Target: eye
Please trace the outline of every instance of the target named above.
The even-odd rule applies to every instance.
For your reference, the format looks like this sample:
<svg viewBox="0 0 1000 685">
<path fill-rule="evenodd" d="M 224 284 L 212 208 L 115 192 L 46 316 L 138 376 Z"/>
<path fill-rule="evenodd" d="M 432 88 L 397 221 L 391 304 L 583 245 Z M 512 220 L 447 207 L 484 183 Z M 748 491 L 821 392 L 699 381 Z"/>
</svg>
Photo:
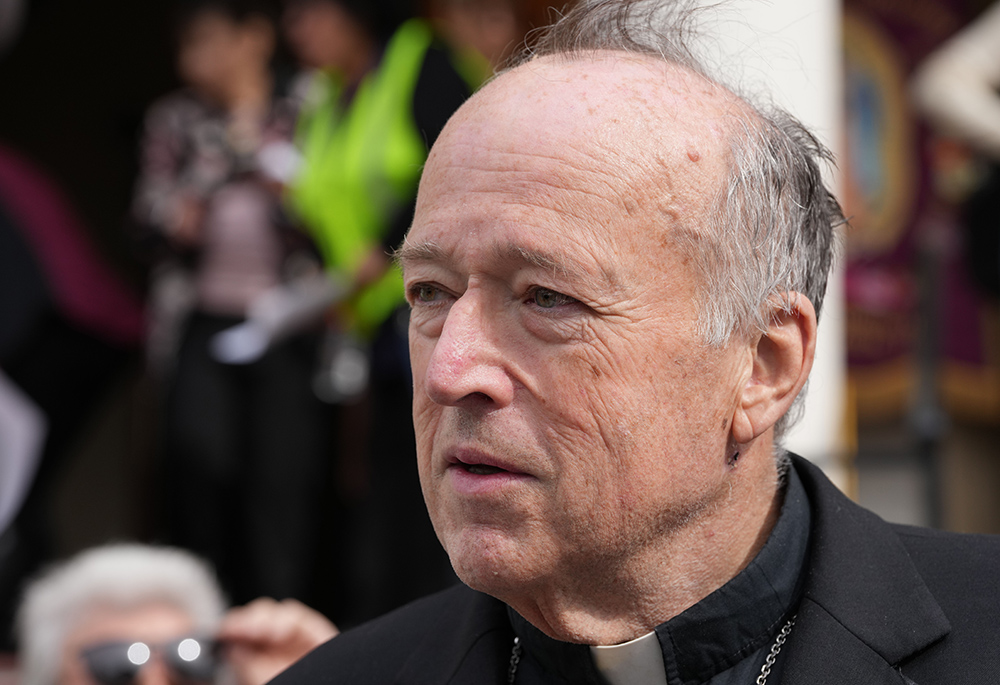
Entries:
<svg viewBox="0 0 1000 685">
<path fill-rule="evenodd" d="M 418 283 L 413 285 L 408 289 L 411 302 L 415 303 L 425 304 L 438 302 L 442 300 L 446 297 L 446 293 L 439 288 L 431 284 L 425 283 Z"/>
<path fill-rule="evenodd" d="M 528 300 L 532 303 L 540 308 L 547 309 L 552 309 L 561 306 L 576 303 L 576 299 L 549 289 L 540 287 L 535 287 L 528 294 Z"/>
</svg>

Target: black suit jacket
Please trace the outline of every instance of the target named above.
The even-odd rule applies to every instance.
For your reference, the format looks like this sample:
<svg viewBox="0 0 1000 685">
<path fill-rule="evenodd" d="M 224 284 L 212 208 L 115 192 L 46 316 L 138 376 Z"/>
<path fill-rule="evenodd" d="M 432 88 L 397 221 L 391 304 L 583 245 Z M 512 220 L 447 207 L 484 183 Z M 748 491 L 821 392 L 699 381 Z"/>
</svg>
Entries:
<svg viewBox="0 0 1000 685">
<path fill-rule="evenodd" d="M 795 627 L 785 649 L 781 685 L 976 685 L 1000 682 L 1000 537 L 961 535 L 889 524 L 848 500 L 813 466 L 796 456 L 793 461 L 811 500 L 813 524 L 807 577 Z M 346 633 L 320 647 L 273 681 L 278 685 L 331 683 L 386 685 L 475 685 L 504 684 L 514 635 L 503 603 L 463 585 L 421 600 Z"/>
</svg>

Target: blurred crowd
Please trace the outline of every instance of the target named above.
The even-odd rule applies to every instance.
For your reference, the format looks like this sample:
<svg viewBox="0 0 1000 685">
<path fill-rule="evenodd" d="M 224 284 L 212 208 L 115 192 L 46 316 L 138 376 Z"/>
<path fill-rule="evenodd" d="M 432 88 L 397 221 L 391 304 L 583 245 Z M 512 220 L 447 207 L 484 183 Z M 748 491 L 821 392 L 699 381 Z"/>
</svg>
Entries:
<svg viewBox="0 0 1000 685">
<path fill-rule="evenodd" d="M 339 0 L 177 0 L 158 16 L 176 75 L 175 87 L 154 97 L 133 127 L 136 166 L 120 222 L 132 280 L 110 264 L 67 192 L 37 162 L 0 139 L 0 500 L 0 646 L 14 648 L 11 626 L 26 582 L 62 552 L 53 535 L 53 503 L 71 455 L 97 406 L 121 377 L 143 367 L 129 407 L 147 461 L 129 484 L 138 494 L 136 537 L 190 551 L 220 579 L 213 592 L 238 606 L 262 597 L 301 600 L 348 626 L 455 582 L 423 507 L 415 468 L 406 331 L 408 312 L 393 255 L 411 221 L 421 166 L 447 119 L 519 44 L 545 4 L 514 0 L 430 0 L 426 2 Z M 155 549 L 107 555 L 94 593 L 103 597 L 120 584 L 123 594 L 107 601 L 135 614 L 129 588 L 142 579 L 112 570 L 119 563 L 155 583 Z M 32 29 L 67 15 L 57 0 L 28 3 L 5 0 L 0 6 L 4 52 L 30 38 Z M 222 599 L 201 602 L 211 621 L 184 604 L 161 622 L 170 628 L 148 633 L 157 646 L 187 632 L 217 631 Z M 92 676 L 105 662 L 124 669 L 121 653 L 87 649 L 79 642 Z M 21 621 L 30 634 L 46 614 L 30 591 Z M 28 673 L 34 668 L 30 635 L 21 633 Z M 127 627 L 100 638 L 134 639 Z M 31 682 L 56 682 L 51 674 Z"/>
<path fill-rule="evenodd" d="M 15 650 L 13 624 L 23 598 L 18 627 L 26 683 L 127 682 L 170 668 L 196 680 L 224 679 L 255 685 L 273 668 L 336 632 L 324 615 L 344 628 L 456 581 L 424 510 L 415 465 L 404 293 L 392 256 L 411 221 L 421 165 L 449 116 L 548 18 L 549 3 L 537 0 L 176 0 L 154 16 L 161 36 L 131 32 L 126 22 L 94 20 L 85 43 L 98 53 L 116 41 L 160 56 L 177 75 L 141 97 L 144 112 L 119 126 L 134 158 L 124 195 L 107 188 L 113 229 L 97 233 L 77 206 L 102 193 L 101 136 L 80 143 L 66 164 L 88 164 L 76 189 L 48 171 L 52 161 L 21 150 L 0 112 L 0 652 Z M 926 22 L 902 29 L 886 2 L 846 1 L 847 128 L 845 201 L 855 225 L 847 239 L 847 292 L 853 396 L 860 428 L 906 419 L 923 444 L 944 442 L 945 425 L 966 425 L 987 447 L 972 451 L 990 463 L 976 478 L 1000 488 L 1000 459 L 994 441 L 1000 421 L 1000 102 L 999 5 L 945 0 L 918 2 Z M 122 535 L 178 548 L 102 547 L 46 574 L 24 595 L 25 582 L 70 548 L 53 538 L 54 501 L 95 410 L 113 391 L 126 397 L 129 465 L 122 476 L 137 521 L 88 536 L 88 545 Z M 28 60 L 44 65 L 49 53 L 18 53 L 18 44 L 44 25 L 61 41 L 84 4 L 59 0 L 0 0 L 0 78 Z M 36 87 L 66 93 L 37 106 L 48 115 L 85 121 L 86 102 L 68 85 L 49 78 Z M 294 625 L 282 657 L 253 648 L 252 624 Z M 1000 528 L 1000 506 L 991 521 L 938 520 L 953 527 Z M 983 89 L 975 99 L 947 90 L 974 75 Z M 90 72 L 93 97 L 125 86 L 107 83 Z M 979 17 L 963 48 L 947 41 Z M 900 143 L 899 106 L 914 135 Z M 946 286 L 958 289 L 957 307 L 942 301 Z M 148 648 L 140 664 L 129 655 L 134 643 Z M 128 51 L 107 59 L 127 71 Z M 904 67 L 882 55 L 908 51 Z M 968 117 L 952 114 L 948 103 L 965 104 Z M 248 613 L 225 613 L 229 604 L 248 605 Z M 263 596 L 296 603 L 253 603 Z M 91 491 L 88 503 L 111 495 Z"/>
</svg>

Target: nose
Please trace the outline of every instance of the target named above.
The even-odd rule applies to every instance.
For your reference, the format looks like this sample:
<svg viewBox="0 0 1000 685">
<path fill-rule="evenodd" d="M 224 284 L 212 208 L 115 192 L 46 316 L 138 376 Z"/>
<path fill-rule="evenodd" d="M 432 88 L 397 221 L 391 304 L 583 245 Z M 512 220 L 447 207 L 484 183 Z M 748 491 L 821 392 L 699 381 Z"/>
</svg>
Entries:
<svg viewBox="0 0 1000 685">
<path fill-rule="evenodd" d="M 509 373 L 511 360 L 504 353 L 504 339 L 510 332 L 509 323 L 505 321 L 500 307 L 492 306 L 483 294 L 471 289 L 463 294 L 450 308 L 440 334 L 435 341 L 424 374 L 424 389 L 429 398 L 437 404 L 451 406 L 484 404 L 496 408 L 510 404 L 514 395 L 514 382 Z"/>
<path fill-rule="evenodd" d="M 136 685 L 171 685 L 171 680 L 169 672 L 163 660 L 159 656 L 155 656 L 140 670 L 136 680 Z"/>
</svg>

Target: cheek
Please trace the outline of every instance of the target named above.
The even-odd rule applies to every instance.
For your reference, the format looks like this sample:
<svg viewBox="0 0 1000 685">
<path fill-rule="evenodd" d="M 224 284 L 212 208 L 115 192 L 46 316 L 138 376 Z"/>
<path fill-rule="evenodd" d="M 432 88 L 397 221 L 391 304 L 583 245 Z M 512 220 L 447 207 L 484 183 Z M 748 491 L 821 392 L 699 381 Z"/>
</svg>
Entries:
<svg viewBox="0 0 1000 685">
<path fill-rule="evenodd" d="M 413 408 L 413 422 L 416 442 L 417 462 L 420 477 L 422 482 L 430 476 L 431 464 L 431 457 L 433 453 L 434 439 L 442 413 L 442 408 L 429 400 L 419 389 L 415 389 Z"/>
<path fill-rule="evenodd" d="M 435 414 L 434 410 L 436 406 L 429 398 L 426 393 L 425 380 L 430 356 L 434 347 L 410 331 L 409 353 L 413 385 L 413 419 L 415 428 L 420 438 L 421 426 L 431 420 Z"/>
<path fill-rule="evenodd" d="M 630 498 L 632 464 L 639 441 L 649 421 L 637 396 L 634 378 L 624 373 L 621 365 L 609 364 L 598 347 L 589 347 L 587 356 L 565 359 L 550 366 L 554 372 L 546 384 L 549 388 L 541 412 L 548 415 L 540 425 L 545 434 L 543 441 L 551 451 L 560 470 L 559 481 L 565 511 L 569 518 L 600 520 L 619 517 L 622 506 L 627 506 Z"/>
<path fill-rule="evenodd" d="M 81 658 L 65 654 L 61 660 L 58 681 L 61 685 L 94 685 L 94 681 L 90 677 L 88 672 Z"/>
<path fill-rule="evenodd" d="M 427 357 L 422 346 L 411 344 L 411 364 L 413 376 L 413 393 L 412 416 L 416 445 L 418 474 L 425 499 L 430 507 L 431 503 L 433 470 L 432 459 L 435 437 L 445 408 L 430 400 L 424 389 L 424 377 Z"/>
<path fill-rule="evenodd" d="M 663 499 L 651 491 L 680 492 L 702 479 L 700 474 L 711 462 L 712 444 L 724 445 L 718 396 L 704 385 L 711 371 L 702 360 L 691 360 L 652 350 L 646 355 L 640 346 L 627 344 L 619 347 L 641 354 L 617 354 L 613 347 L 588 344 L 580 356 L 567 356 L 554 366 L 556 370 L 549 382 L 555 402 L 549 402 L 551 412 L 559 415 L 547 425 L 548 437 L 571 465 L 567 478 L 576 487 L 595 492 L 595 499 L 615 500 L 616 505 L 628 509 L 644 498 Z"/>
<path fill-rule="evenodd" d="M 598 341 L 575 347 L 573 353 L 557 358 L 553 364 L 546 365 L 554 371 L 548 381 L 550 402 L 555 407 L 561 407 L 566 427 L 576 434 L 575 439 L 586 441 L 610 454 L 624 454 L 633 448 L 636 428 L 647 422 L 646 414 L 658 413 L 663 404 L 658 390 L 651 381 L 651 374 L 633 357 Z"/>
</svg>

